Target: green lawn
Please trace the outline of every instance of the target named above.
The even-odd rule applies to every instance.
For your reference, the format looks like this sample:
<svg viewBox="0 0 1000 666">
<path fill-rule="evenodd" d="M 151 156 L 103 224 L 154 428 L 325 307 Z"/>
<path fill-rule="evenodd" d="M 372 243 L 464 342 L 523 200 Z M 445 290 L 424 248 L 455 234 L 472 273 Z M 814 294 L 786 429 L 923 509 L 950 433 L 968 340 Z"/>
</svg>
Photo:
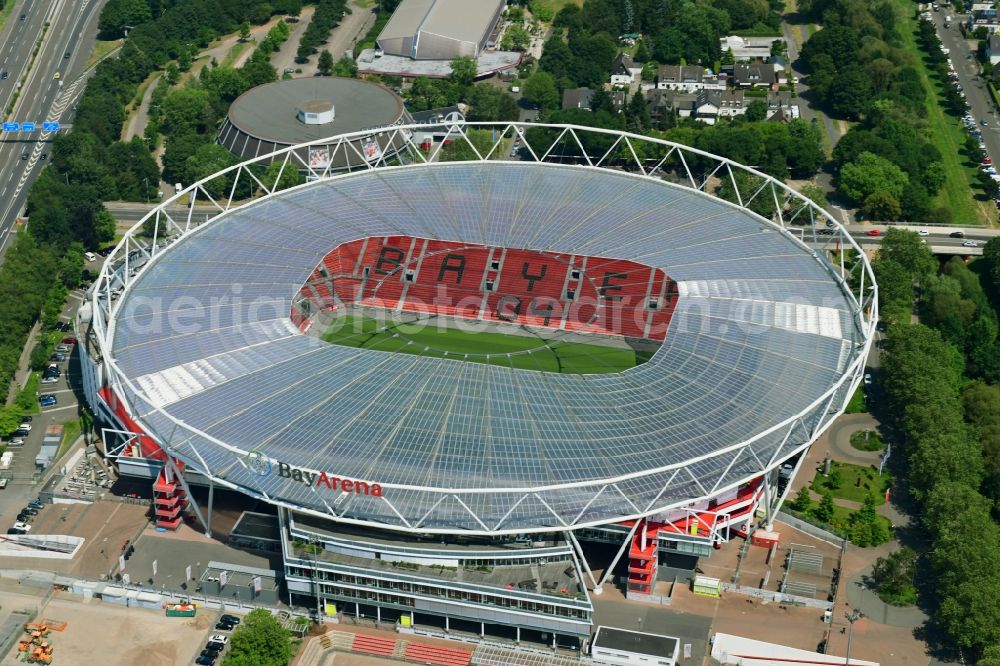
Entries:
<svg viewBox="0 0 1000 666">
<path fill-rule="evenodd" d="M 894 0 L 897 6 L 903 47 L 916 55 L 916 68 L 931 94 L 927 103 L 927 135 L 942 154 L 946 173 L 945 185 L 933 201 L 933 206 L 946 207 L 952 211 L 953 223 L 957 225 L 976 225 L 991 224 L 995 215 L 987 204 L 973 199 L 972 184 L 976 176 L 976 167 L 967 163 L 962 151 L 965 140 L 965 135 L 957 119 L 946 114 L 939 103 L 943 82 L 931 76 L 923 59 L 923 54 L 916 42 L 916 19 L 913 14 L 913 4 L 905 0 Z"/>
<path fill-rule="evenodd" d="M 123 40 L 120 39 L 116 40 L 98 40 L 95 44 L 94 48 L 87 61 L 86 68 L 88 68 L 112 51 L 122 45 Z"/>
<path fill-rule="evenodd" d="M 874 431 L 858 431 L 851 434 L 850 441 L 851 446 L 858 450 L 871 452 L 876 451 L 881 451 L 885 448 L 885 444 L 878 433 Z"/>
<path fill-rule="evenodd" d="M 876 505 L 885 504 L 885 491 L 891 484 L 891 476 L 885 470 L 880 478 L 876 469 L 852 464 L 833 461 L 831 467 L 831 473 L 829 477 L 824 477 L 821 471 L 817 471 L 810 487 L 816 492 L 821 494 L 827 490 L 831 491 L 834 497 L 860 503 L 870 494 L 874 497 Z M 828 482 L 839 473 L 839 487 L 833 488 Z"/>
<path fill-rule="evenodd" d="M 863 386 L 859 386 L 852 395 L 845 410 L 845 413 L 850 414 L 867 412 L 866 398 Z"/>
<path fill-rule="evenodd" d="M 59 449 L 53 461 L 59 460 L 69 449 L 80 435 L 82 430 L 81 419 L 74 419 L 62 423 L 64 430 L 63 438 Z"/>
<path fill-rule="evenodd" d="M 651 354 L 630 349 L 541 339 L 527 335 L 466 331 L 438 327 L 434 321 L 411 324 L 380 322 L 365 316 L 346 315 L 336 320 L 322 337 L 325 341 L 351 347 L 404 353 L 501 365 L 513 368 L 575 374 L 597 374 L 618 372 L 633 367 L 647 360 Z"/>
<path fill-rule="evenodd" d="M 220 64 L 223 67 L 232 67 L 243 51 L 250 45 L 245 42 L 238 42 L 232 46 L 223 60 Z"/>
</svg>

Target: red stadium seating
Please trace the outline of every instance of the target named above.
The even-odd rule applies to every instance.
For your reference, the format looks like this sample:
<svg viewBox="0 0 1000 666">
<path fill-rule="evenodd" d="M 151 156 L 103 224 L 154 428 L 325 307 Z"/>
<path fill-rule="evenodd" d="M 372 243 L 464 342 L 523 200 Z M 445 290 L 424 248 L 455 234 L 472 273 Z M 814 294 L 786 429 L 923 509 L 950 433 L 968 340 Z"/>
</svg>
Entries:
<svg viewBox="0 0 1000 666">
<path fill-rule="evenodd" d="M 467 666 L 471 660 L 471 652 L 450 648 L 418 643 L 408 643 L 405 652 L 406 660 L 424 664 L 431 664 L 437 666 Z"/>
<path fill-rule="evenodd" d="M 397 640 L 359 633 L 355 635 L 352 645 L 352 651 L 386 657 L 392 656 L 395 650 Z"/>
<path fill-rule="evenodd" d="M 676 300 L 676 284 L 661 270 L 627 260 L 581 256 L 511 248 L 494 248 L 448 241 L 396 236 L 363 239 L 346 243 L 331 251 L 322 261 L 327 275 L 315 270 L 303 295 L 325 310 L 336 306 L 336 301 L 429 314 L 498 321 L 599 334 L 663 340 Z"/>
</svg>

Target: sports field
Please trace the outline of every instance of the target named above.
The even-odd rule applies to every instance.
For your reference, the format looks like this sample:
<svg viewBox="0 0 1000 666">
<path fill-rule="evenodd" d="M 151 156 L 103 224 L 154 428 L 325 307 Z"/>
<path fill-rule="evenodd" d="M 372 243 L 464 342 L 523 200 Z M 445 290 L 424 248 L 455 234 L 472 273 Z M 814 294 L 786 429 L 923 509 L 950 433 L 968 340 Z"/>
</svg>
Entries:
<svg viewBox="0 0 1000 666">
<path fill-rule="evenodd" d="M 611 346 L 543 339 L 528 335 L 470 331 L 441 327 L 427 321 L 414 324 L 385 321 L 358 315 L 346 315 L 336 319 L 322 335 L 324 341 L 350 347 L 396 352 L 493 364 L 522 369 L 572 374 L 598 374 L 619 372 L 643 363 L 652 356 L 652 352 L 635 350 L 622 346 Z"/>
</svg>

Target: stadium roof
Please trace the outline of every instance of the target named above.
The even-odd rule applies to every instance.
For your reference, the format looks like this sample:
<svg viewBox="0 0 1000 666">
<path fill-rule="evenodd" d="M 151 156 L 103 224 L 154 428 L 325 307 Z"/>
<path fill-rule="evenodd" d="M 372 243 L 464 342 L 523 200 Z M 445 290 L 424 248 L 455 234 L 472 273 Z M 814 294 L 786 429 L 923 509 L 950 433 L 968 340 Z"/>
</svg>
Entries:
<svg viewBox="0 0 1000 666">
<path fill-rule="evenodd" d="M 405 529 L 499 531 L 561 528 L 568 524 L 597 524 L 700 497 L 753 476 L 805 445 L 850 387 L 842 384 L 836 402 L 830 393 L 864 346 L 853 301 L 823 258 L 746 210 L 699 192 L 659 180 L 603 169 L 534 163 L 482 162 L 387 168 L 317 182 L 230 211 L 174 243 L 135 278 L 117 306 L 110 351 L 118 370 L 136 388 L 125 396 L 138 420 L 187 463 L 256 494 L 328 514 Z M 300 333 L 288 318 L 292 299 L 327 252 L 346 241 L 390 234 L 636 260 L 665 270 L 678 283 L 680 296 L 662 347 L 649 362 L 618 374 L 564 375 L 330 345 Z M 382 485 L 383 497 L 334 492 L 280 473 L 296 468 Z M 251 450 L 268 464 L 247 464 Z"/>
</svg>

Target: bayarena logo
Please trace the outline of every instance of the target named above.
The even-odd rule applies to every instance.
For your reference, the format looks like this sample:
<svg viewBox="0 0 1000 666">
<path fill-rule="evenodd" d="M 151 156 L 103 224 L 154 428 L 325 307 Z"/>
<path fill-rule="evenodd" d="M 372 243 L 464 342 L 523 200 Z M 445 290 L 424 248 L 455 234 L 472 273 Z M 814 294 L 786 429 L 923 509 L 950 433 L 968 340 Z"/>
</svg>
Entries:
<svg viewBox="0 0 1000 666">
<path fill-rule="evenodd" d="M 308 486 L 321 486 L 336 492 L 362 494 L 377 497 L 382 497 L 382 489 L 379 484 L 340 477 L 332 473 L 322 472 L 316 473 L 292 466 L 287 463 L 276 461 L 278 476 L 300 482 Z M 268 457 L 258 451 L 254 450 L 249 452 L 246 457 L 246 465 L 251 471 L 260 476 L 269 476 L 274 470 L 274 465 Z"/>
</svg>

